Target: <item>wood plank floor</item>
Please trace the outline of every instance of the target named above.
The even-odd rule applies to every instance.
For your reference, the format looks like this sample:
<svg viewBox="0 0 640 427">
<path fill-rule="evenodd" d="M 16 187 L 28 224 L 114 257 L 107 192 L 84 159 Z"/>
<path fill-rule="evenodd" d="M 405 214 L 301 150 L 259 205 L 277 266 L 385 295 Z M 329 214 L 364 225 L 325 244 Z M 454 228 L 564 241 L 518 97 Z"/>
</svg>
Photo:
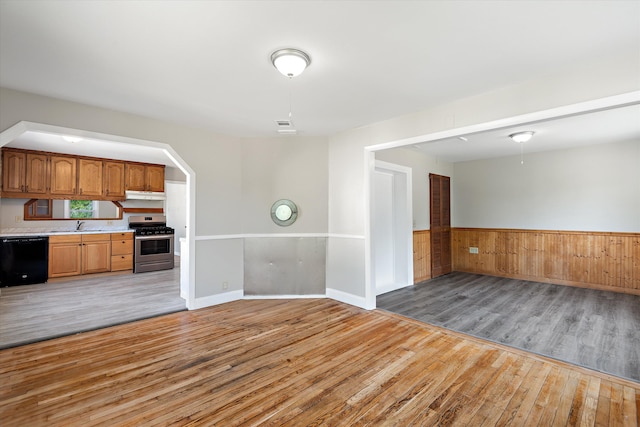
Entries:
<svg viewBox="0 0 640 427">
<path fill-rule="evenodd" d="M 179 295 L 179 268 L 139 274 L 97 275 L 84 276 L 71 280 L 57 280 L 42 284 L 1 288 L 0 301 L 0 348 L 6 348 L 128 322 L 186 309 L 186 303 Z"/>
<path fill-rule="evenodd" d="M 299 426 L 407 425 L 508 426 L 620 425 L 638 427 L 640 410 L 640 385 L 464 336 L 383 311 L 366 311 L 328 299 L 302 299 L 294 300 L 243 300 L 194 311 L 182 312 L 0 351 L 0 418 L 3 426 L 149 426 L 153 425 L 226 426 L 272 425 Z"/>
<path fill-rule="evenodd" d="M 454 272 L 416 285 L 378 296 L 377 307 L 435 325 L 554 358 L 636 381 L 640 381 L 640 296 L 467 273 Z"/>
</svg>

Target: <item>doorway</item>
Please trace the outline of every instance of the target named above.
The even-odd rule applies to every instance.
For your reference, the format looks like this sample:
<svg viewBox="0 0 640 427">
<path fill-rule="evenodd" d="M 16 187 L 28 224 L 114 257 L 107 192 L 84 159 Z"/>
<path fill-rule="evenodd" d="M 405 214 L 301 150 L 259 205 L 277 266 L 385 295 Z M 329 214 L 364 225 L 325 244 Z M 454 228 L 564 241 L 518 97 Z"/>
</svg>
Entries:
<svg viewBox="0 0 640 427">
<path fill-rule="evenodd" d="M 412 216 L 411 179 L 411 168 L 376 160 L 372 183 L 372 243 L 374 266 L 374 278 L 376 295 L 378 295 L 408 286 L 413 284 Z"/>
</svg>

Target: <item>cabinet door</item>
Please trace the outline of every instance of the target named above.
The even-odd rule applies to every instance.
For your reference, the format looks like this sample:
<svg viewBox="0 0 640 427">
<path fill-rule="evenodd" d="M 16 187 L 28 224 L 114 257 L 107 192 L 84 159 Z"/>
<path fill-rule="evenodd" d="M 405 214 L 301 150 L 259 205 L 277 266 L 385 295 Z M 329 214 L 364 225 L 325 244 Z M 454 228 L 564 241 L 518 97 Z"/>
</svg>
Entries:
<svg viewBox="0 0 640 427">
<path fill-rule="evenodd" d="M 82 158 L 78 160 L 78 189 L 77 194 L 83 196 L 101 197 L 103 193 L 103 162 L 100 160 L 82 159 Z"/>
<path fill-rule="evenodd" d="M 11 151 L 9 150 L 2 150 L 3 162 L 3 183 L 2 192 L 13 192 L 20 193 L 25 190 L 26 157 L 25 153 Z"/>
<path fill-rule="evenodd" d="M 105 272 L 110 271 L 111 263 L 111 241 L 98 241 L 94 242 L 87 242 L 82 244 L 82 274 Z"/>
<path fill-rule="evenodd" d="M 120 162 L 114 162 L 104 161 L 104 196 L 110 198 L 124 199 L 125 195 L 125 164 Z"/>
<path fill-rule="evenodd" d="M 46 194 L 48 191 L 48 172 L 47 167 L 48 155 L 27 153 L 26 158 L 26 193 Z"/>
<path fill-rule="evenodd" d="M 76 195 L 76 173 L 77 163 L 76 158 L 72 157 L 51 156 L 51 184 L 50 193 L 53 195 Z"/>
<path fill-rule="evenodd" d="M 48 265 L 50 278 L 69 276 L 80 275 L 81 273 L 81 253 L 82 247 L 80 242 L 71 243 L 55 243 L 49 245 Z"/>
<path fill-rule="evenodd" d="M 126 164 L 126 189 L 133 191 L 146 191 L 145 174 L 145 166 L 138 164 Z"/>
<path fill-rule="evenodd" d="M 147 186 L 146 190 L 149 191 L 160 192 L 164 192 L 164 166 L 155 166 L 147 165 L 146 168 L 146 174 L 145 178 Z"/>
</svg>

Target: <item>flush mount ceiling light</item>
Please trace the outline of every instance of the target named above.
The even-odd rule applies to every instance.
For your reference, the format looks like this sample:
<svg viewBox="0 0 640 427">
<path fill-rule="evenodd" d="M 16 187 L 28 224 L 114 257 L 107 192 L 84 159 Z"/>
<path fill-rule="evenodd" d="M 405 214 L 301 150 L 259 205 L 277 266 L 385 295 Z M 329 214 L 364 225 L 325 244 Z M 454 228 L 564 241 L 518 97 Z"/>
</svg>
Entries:
<svg viewBox="0 0 640 427">
<path fill-rule="evenodd" d="M 534 132 L 532 131 L 522 131 L 524 132 L 519 132 L 511 134 L 509 136 L 512 140 L 518 143 L 522 143 L 526 142 L 530 140 L 534 134 Z"/>
<path fill-rule="evenodd" d="M 63 135 L 62 138 L 64 140 L 71 143 L 74 143 L 82 141 L 82 137 L 70 136 Z"/>
<path fill-rule="evenodd" d="M 274 66 L 279 72 L 288 77 L 291 78 L 301 74 L 311 62 L 311 59 L 308 54 L 300 50 L 292 48 L 286 48 L 277 50 L 271 54 L 271 61 Z"/>
</svg>

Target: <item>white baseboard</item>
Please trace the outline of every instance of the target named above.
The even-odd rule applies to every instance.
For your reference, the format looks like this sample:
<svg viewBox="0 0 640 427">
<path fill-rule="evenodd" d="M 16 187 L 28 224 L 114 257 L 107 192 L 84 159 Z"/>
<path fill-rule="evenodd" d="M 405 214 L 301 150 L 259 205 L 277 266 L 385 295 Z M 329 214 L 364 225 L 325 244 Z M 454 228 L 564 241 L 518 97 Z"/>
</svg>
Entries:
<svg viewBox="0 0 640 427">
<path fill-rule="evenodd" d="M 326 295 L 320 294 L 306 294 L 304 295 L 244 295 L 244 299 L 248 300 L 255 299 L 311 299 L 326 298 Z"/>
<path fill-rule="evenodd" d="M 229 302 L 239 300 L 243 298 L 243 292 L 244 291 L 240 290 L 233 291 L 209 296 L 206 297 L 196 298 L 193 307 L 187 307 L 191 310 L 212 306 Z"/>
<path fill-rule="evenodd" d="M 238 290 L 199 298 L 196 298 L 193 306 L 189 306 L 188 309 L 192 310 L 216 305 L 243 299 L 251 300 L 252 299 L 303 299 L 330 298 L 338 301 L 368 310 L 375 308 L 367 306 L 365 298 L 334 289 L 326 289 L 326 295 L 319 294 L 299 295 L 244 295 L 242 290 Z"/>
<path fill-rule="evenodd" d="M 410 286 L 414 285 L 410 283 L 390 283 L 392 284 L 387 284 L 380 287 L 381 288 L 376 288 L 376 295 L 379 295 L 393 291 Z"/>
<path fill-rule="evenodd" d="M 365 298 L 331 288 L 326 288 L 326 296 L 329 298 L 348 304 L 365 309 L 370 310 L 376 307 L 371 307 L 367 306 Z"/>
</svg>

